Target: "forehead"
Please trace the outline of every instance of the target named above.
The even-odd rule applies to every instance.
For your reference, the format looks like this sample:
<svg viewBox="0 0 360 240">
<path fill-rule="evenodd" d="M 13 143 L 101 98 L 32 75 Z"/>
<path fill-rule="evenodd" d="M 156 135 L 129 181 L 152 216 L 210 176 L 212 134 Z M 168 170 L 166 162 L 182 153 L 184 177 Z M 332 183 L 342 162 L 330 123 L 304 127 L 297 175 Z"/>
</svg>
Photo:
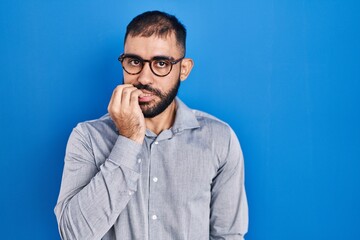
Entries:
<svg viewBox="0 0 360 240">
<path fill-rule="evenodd" d="M 127 38 L 124 47 L 124 53 L 129 54 L 135 54 L 140 56 L 143 58 L 147 59 L 151 58 L 155 56 L 168 56 L 176 58 L 180 57 L 181 51 L 180 47 L 178 45 L 174 34 L 170 34 L 165 37 L 149 36 L 151 37 L 133 36 L 127 36 Z"/>
</svg>

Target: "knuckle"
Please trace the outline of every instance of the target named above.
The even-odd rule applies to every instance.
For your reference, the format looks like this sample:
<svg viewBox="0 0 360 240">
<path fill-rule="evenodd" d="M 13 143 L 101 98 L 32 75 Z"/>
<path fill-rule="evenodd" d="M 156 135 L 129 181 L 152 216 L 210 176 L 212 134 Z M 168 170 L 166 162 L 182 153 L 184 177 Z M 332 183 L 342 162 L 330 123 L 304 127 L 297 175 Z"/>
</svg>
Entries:
<svg viewBox="0 0 360 240">
<path fill-rule="evenodd" d="M 127 89 L 123 89 L 122 95 L 123 94 L 124 95 L 128 95 L 129 94 L 129 90 Z"/>
<path fill-rule="evenodd" d="M 114 89 L 114 93 L 119 93 L 120 92 L 121 93 L 124 87 L 123 85 L 119 85 Z"/>
<path fill-rule="evenodd" d="M 117 86 L 114 90 L 113 92 L 115 93 L 119 92 L 121 88 L 119 87 L 121 86 Z"/>
<path fill-rule="evenodd" d="M 138 99 L 138 95 L 136 91 L 134 91 L 133 93 L 132 91 L 131 98 L 134 99 Z"/>
</svg>

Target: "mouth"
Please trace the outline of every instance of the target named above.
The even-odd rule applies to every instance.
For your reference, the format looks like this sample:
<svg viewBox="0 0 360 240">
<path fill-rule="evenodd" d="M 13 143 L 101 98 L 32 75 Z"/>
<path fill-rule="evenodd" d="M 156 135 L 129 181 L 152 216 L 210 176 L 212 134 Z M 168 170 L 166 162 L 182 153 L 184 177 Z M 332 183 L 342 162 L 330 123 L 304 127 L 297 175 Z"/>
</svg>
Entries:
<svg viewBox="0 0 360 240">
<path fill-rule="evenodd" d="M 153 93 L 149 91 L 145 90 L 141 90 L 143 93 L 139 96 L 138 101 L 139 99 L 139 103 L 146 103 L 152 101 L 156 95 Z"/>
</svg>

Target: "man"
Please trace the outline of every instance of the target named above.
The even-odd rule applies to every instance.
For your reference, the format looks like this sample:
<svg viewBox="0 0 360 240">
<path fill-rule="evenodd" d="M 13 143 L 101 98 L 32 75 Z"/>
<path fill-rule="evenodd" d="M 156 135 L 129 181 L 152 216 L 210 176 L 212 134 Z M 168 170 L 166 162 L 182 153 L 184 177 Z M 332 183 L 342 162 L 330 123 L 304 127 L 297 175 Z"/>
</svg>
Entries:
<svg viewBox="0 0 360 240">
<path fill-rule="evenodd" d="M 244 173 L 243 158 L 239 143 L 234 133 L 228 125 L 205 113 L 189 109 L 176 95 L 181 81 L 187 78 L 193 66 L 193 61 L 185 56 L 185 48 L 186 30 L 176 17 L 159 11 L 144 13 L 134 18 L 128 26 L 125 37 L 124 52 L 119 58 L 124 71 L 124 84 L 117 86 L 113 93 L 108 108 L 109 113 L 99 119 L 78 124 L 72 131 L 67 146 L 62 183 L 59 198 L 55 210 L 62 239 L 81 239 L 85 240 L 98 239 L 154 239 L 158 240 L 179 239 L 242 239 L 247 231 L 248 217 L 246 196 L 244 186 Z"/>
</svg>

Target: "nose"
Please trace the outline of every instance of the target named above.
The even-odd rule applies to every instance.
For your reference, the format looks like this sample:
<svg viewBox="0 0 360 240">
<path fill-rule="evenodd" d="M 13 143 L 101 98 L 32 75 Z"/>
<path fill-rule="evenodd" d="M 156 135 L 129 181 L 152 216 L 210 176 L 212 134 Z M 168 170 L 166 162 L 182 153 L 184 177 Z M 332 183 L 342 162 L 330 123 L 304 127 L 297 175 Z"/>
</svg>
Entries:
<svg viewBox="0 0 360 240">
<path fill-rule="evenodd" d="M 144 85 L 151 84 L 153 82 L 153 78 L 154 76 L 150 68 L 150 64 L 149 62 L 145 62 L 142 71 L 139 73 L 138 78 L 138 82 Z"/>
</svg>

